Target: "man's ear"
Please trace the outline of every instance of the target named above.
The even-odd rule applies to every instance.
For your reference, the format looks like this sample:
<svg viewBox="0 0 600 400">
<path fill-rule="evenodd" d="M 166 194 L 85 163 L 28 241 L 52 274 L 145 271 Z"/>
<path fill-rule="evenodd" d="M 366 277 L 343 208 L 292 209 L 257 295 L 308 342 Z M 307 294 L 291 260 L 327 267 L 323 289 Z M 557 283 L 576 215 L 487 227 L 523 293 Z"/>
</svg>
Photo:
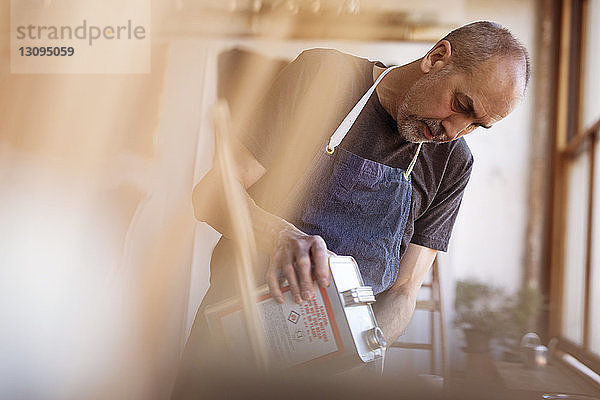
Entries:
<svg viewBox="0 0 600 400">
<path fill-rule="evenodd" d="M 439 70 L 448 63 L 451 55 L 452 50 L 450 42 L 446 40 L 441 40 L 421 59 L 420 68 L 423 73 L 428 73 L 433 70 Z"/>
</svg>

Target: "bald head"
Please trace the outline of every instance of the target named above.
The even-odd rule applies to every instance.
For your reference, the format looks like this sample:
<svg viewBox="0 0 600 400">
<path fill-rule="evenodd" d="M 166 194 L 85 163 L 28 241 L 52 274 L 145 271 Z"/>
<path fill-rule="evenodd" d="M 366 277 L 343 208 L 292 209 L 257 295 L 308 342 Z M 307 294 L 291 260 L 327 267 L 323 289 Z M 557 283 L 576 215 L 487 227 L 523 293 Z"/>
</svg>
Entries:
<svg viewBox="0 0 600 400">
<path fill-rule="evenodd" d="M 471 73 L 484 62 L 497 57 L 509 61 L 515 68 L 514 72 L 519 73 L 524 81 L 523 91 L 526 87 L 530 76 L 530 64 L 528 52 L 521 42 L 507 29 L 494 22 L 486 21 L 478 21 L 458 28 L 452 31 L 442 39 L 448 41 L 451 46 L 451 55 L 448 63 L 458 69 Z"/>
</svg>

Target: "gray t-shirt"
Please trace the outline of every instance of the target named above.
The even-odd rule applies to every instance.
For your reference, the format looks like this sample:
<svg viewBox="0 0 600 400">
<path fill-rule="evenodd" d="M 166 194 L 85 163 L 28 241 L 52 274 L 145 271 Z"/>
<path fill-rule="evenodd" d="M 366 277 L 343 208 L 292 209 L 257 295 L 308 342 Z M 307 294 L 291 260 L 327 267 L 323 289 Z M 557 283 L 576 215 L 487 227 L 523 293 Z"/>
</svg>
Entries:
<svg viewBox="0 0 600 400">
<path fill-rule="evenodd" d="M 314 49 L 305 51 L 279 73 L 251 121 L 241 135 L 241 141 L 268 171 L 249 191 L 258 204 L 276 214 L 314 155 L 330 136 L 345 116 L 373 83 L 373 62 L 334 50 Z M 473 157 L 463 138 L 452 142 L 439 144 L 425 143 L 412 172 L 412 204 L 401 247 L 402 256 L 410 242 L 441 251 L 446 251 L 462 197 L 472 169 Z M 407 169 L 418 145 L 405 141 L 398 133 L 395 120 L 386 112 L 379 102 L 377 95 L 373 94 L 340 146 L 362 157 L 393 167 Z"/>
</svg>

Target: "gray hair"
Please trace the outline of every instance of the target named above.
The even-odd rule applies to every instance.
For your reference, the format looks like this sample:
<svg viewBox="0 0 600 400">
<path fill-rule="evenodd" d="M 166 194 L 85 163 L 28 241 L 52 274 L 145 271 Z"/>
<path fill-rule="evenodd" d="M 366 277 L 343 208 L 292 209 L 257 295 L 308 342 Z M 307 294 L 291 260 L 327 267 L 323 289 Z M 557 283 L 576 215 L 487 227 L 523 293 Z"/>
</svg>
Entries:
<svg viewBox="0 0 600 400">
<path fill-rule="evenodd" d="M 470 71 L 481 62 L 489 59 L 494 56 L 508 56 L 522 59 L 525 64 L 525 86 L 526 88 L 530 77 L 530 59 L 527 51 L 524 45 L 507 29 L 496 23 L 488 21 L 478 21 L 460 27 L 452 31 L 440 40 L 446 40 L 451 43 L 452 53 L 450 60 L 451 64 L 462 70 Z"/>
</svg>

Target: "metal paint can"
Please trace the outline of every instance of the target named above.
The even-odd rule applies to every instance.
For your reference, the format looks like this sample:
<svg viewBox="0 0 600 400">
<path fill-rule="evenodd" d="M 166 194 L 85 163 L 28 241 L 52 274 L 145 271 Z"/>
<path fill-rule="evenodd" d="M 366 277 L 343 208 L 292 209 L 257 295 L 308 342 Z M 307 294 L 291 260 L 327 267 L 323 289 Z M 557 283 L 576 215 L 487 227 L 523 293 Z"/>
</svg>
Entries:
<svg viewBox="0 0 600 400">
<path fill-rule="evenodd" d="M 316 297 L 299 305 L 294 302 L 288 287 L 282 288 L 285 303 L 279 304 L 269 296 L 267 287 L 262 287 L 256 304 L 268 351 L 269 365 L 273 368 L 300 368 L 307 365 L 342 370 L 382 358 L 386 344 L 385 338 L 376 321 L 371 304 L 376 301 L 372 289 L 364 284 L 355 260 L 348 256 L 329 256 L 329 265 L 332 276 L 332 284 L 326 289 L 318 287 L 314 282 Z M 250 343 L 245 326 L 241 305 L 238 299 L 230 299 L 208 307 L 205 313 L 212 335 L 223 338 L 229 352 L 238 356 L 251 356 Z"/>
</svg>

